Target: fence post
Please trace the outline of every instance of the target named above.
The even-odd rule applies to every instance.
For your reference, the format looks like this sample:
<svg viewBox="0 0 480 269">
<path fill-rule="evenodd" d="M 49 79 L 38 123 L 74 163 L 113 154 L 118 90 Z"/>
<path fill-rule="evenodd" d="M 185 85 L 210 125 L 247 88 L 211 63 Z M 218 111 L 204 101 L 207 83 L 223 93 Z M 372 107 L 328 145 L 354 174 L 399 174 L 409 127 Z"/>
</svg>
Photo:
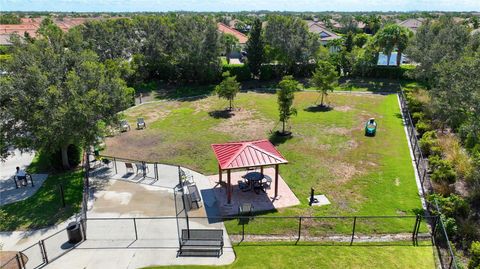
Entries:
<svg viewBox="0 0 480 269">
<path fill-rule="evenodd" d="M 297 244 L 299 242 L 301 235 L 301 229 L 302 221 L 302 217 L 299 217 L 298 233 L 298 235 L 297 240 L 295 244 Z"/>
<path fill-rule="evenodd" d="M 146 171 L 147 167 L 145 162 L 142 161 L 143 173 L 143 178 L 147 177 L 146 176 Z"/>
<path fill-rule="evenodd" d="M 64 193 L 63 184 L 59 184 L 60 193 L 61 197 L 62 207 L 65 208 L 66 206 Z"/>
<path fill-rule="evenodd" d="M 158 174 L 158 163 L 155 163 L 154 165 L 155 179 L 158 180 L 159 179 Z"/>
<path fill-rule="evenodd" d="M 138 236 L 136 222 L 136 218 L 133 218 L 134 227 L 135 231 L 135 240 L 138 240 Z"/>
<path fill-rule="evenodd" d="M 40 248 L 42 256 L 43 259 L 45 264 L 48 264 L 49 263 L 47 254 L 44 243 L 44 240 L 40 240 L 39 243 Z"/>
<path fill-rule="evenodd" d="M 351 239 L 350 246 L 353 244 L 355 232 L 356 226 L 356 221 L 357 217 L 355 215 L 353 223 L 352 234 Z"/>
<path fill-rule="evenodd" d="M 113 160 L 114 162 L 115 174 L 118 174 L 117 167 L 116 159 L 114 156 Z"/>
<path fill-rule="evenodd" d="M 416 244 L 415 245 L 416 241 L 416 235 L 417 227 L 419 220 L 419 215 L 416 216 L 416 217 L 414 226 L 412 234 L 412 243 L 414 247 Z"/>
<path fill-rule="evenodd" d="M 15 253 L 15 257 L 17 264 L 17 265 L 19 269 L 24 268 L 22 264 L 21 265 L 21 261 L 18 252 L 16 255 Z"/>
<path fill-rule="evenodd" d="M 244 226 L 245 228 L 245 221 L 244 220 L 240 221 L 242 222 L 242 241 L 241 239 L 242 243 L 244 240 L 245 230 Z"/>
</svg>

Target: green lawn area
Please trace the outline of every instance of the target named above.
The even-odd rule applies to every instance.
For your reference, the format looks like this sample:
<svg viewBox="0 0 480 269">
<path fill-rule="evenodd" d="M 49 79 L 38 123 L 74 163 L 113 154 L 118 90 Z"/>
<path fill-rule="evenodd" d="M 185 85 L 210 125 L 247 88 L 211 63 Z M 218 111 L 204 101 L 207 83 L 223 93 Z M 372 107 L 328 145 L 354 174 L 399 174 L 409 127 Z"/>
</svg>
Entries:
<svg viewBox="0 0 480 269">
<path fill-rule="evenodd" d="M 223 110 L 227 106 L 227 102 L 214 96 L 185 101 L 166 101 L 146 104 L 123 112 L 133 126 L 137 117 L 144 117 L 148 125 L 145 131 L 132 131 L 107 139 L 107 147 L 103 154 L 107 155 L 182 165 L 206 174 L 216 174 L 217 163 L 210 147 L 211 143 L 264 138 L 270 138 L 290 163 L 280 168 L 280 173 L 301 202 L 301 205 L 265 214 L 289 216 L 305 215 L 312 216 L 339 215 L 411 215 L 421 206 L 416 187 L 413 170 L 396 95 L 336 94 L 329 94 L 328 103 L 332 106 L 332 110 L 319 112 L 308 109 L 318 97 L 318 92 L 296 92 L 294 105 L 299 114 L 291 120 L 292 139 L 281 140 L 271 135 L 271 131 L 279 128 L 276 98 L 274 93 L 239 93 L 235 102 L 236 110 L 230 118 Z M 386 233 L 409 232 L 413 229 L 414 219 L 365 220 L 357 221 L 357 231 Z M 256 226 L 249 225 L 250 232 L 261 233 L 296 231 L 297 221 L 272 221 L 256 219 Z M 352 221 L 323 220 L 306 223 L 306 229 L 314 231 L 350 232 Z M 309 207 L 307 203 L 310 187 L 327 196 L 333 204 L 323 207 Z M 365 137 L 363 131 L 364 124 L 369 117 L 377 118 L 379 126 L 376 137 Z M 235 221 L 226 223 L 230 232 L 240 227 Z"/>
<path fill-rule="evenodd" d="M 325 245 L 299 245 L 295 246 L 270 243 L 261 245 L 257 244 L 252 244 L 236 246 L 234 248 L 237 258 L 233 264 L 226 266 L 184 266 L 150 267 L 151 269 L 156 268 L 402 268 L 431 269 L 435 268 L 432 246 L 426 245 L 415 247 L 407 245 L 391 245 L 387 244 L 383 245 L 365 244 L 351 246 Z"/>
<path fill-rule="evenodd" d="M 41 228 L 61 222 L 69 218 L 75 213 L 80 211 L 82 197 L 83 183 L 83 172 L 81 170 L 50 174 L 38 191 L 32 196 L 22 201 L 0 207 L 0 231 L 24 230 Z M 45 159 L 37 156 L 27 170 L 31 173 L 37 173 L 45 170 Z M 59 186 L 61 183 L 64 187 L 66 207 L 62 207 L 60 191 Z"/>
</svg>

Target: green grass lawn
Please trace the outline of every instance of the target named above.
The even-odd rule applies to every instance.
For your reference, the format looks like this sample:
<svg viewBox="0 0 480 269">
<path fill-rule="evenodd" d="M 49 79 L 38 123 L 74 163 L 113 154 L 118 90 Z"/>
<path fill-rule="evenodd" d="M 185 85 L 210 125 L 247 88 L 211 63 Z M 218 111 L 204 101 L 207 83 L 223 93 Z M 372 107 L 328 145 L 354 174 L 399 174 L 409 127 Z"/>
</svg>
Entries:
<svg viewBox="0 0 480 269">
<path fill-rule="evenodd" d="M 156 268 L 401 268 L 432 269 L 436 267 L 433 258 L 433 248 L 428 244 L 416 247 L 399 244 L 394 244 L 377 245 L 373 244 L 363 244 L 351 246 L 325 245 L 302 245 L 294 246 L 276 243 L 239 245 L 234 247 L 236 258 L 235 262 L 227 266 L 182 266 L 150 267 L 151 269 Z"/>
<path fill-rule="evenodd" d="M 413 170 L 396 95 L 329 94 L 327 102 L 334 109 L 327 111 L 317 112 L 309 108 L 318 97 L 318 92 L 296 92 L 294 105 L 299 114 L 290 121 L 293 138 L 283 141 L 271 136 L 271 131 L 279 128 L 276 94 L 248 92 L 238 94 L 235 104 L 238 110 L 230 117 L 223 111 L 228 102 L 215 96 L 185 101 L 171 101 L 152 103 L 126 110 L 125 115 L 132 125 L 138 117 L 144 117 L 148 125 L 146 130 L 128 132 L 107 140 L 107 147 L 103 154 L 108 155 L 183 165 L 206 174 L 216 174 L 217 164 L 209 144 L 251 139 L 270 138 L 290 163 L 280 168 L 280 174 L 303 204 L 266 215 L 299 215 L 317 216 L 334 215 L 411 215 L 421 206 L 416 187 Z M 409 232 L 413 229 L 414 219 L 396 219 L 392 220 L 364 220 L 357 222 L 357 232 Z M 254 233 L 264 233 L 296 231 L 297 221 L 269 221 L 256 219 L 257 225 L 248 227 Z M 351 232 L 351 221 L 331 221 L 306 222 L 306 229 L 313 231 Z M 308 207 L 307 200 L 311 187 L 328 197 L 333 204 L 323 207 Z M 364 137 L 364 124 L 370 116 L 376 118 L 379 125 L 376 137 Z M 239 228 L 236 222 L 227 222 L 229 231 Z"/>
<path fill-rule="evenodd" d="M 80 210 L 83 186 L 83 171 L 69 171 L 67 172 L 51 174 L 36 193 L 25 200 L 10 204 L 0 207 L 0 231 L 7 231 L 33 229 L 41 228 L 55 224 L 65 220 Z M 45 159 L 37 156 L 27 170 L 31 173 L 37 173 L 45 171 Z M 66 207 L 63 209 L 59 186 L 61 183 L 64 187 Z"/>
</svg>

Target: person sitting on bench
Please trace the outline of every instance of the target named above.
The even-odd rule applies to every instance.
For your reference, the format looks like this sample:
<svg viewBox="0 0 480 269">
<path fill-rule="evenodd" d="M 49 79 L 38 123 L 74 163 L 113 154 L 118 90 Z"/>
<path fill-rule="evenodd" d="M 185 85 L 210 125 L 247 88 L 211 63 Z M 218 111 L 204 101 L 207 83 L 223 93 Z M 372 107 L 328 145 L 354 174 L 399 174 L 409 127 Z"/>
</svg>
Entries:
<svg viewBox="0 0 480 269">
<path fill-rule="evenodd" d="M 17 166 L 16 169 L 16 175 L 15 175 L 17 179 L 17 180 L 22 182 L 22 186 L 27 186 L 27 175 L 25 171 L 21 169 Z"/>
</svg>

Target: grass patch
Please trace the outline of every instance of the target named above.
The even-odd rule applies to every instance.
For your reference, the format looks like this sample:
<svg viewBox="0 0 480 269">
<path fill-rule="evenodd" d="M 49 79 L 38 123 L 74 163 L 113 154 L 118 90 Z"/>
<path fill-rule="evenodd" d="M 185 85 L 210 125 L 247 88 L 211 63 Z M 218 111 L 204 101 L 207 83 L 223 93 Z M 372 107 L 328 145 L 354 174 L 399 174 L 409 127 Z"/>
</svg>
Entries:
<svg viewBox="0 0 480 269">
<path fill-rule="evenodd" d="M 83 185 L 83 171 L 69 171 L 50 175 L 35 194 L 25 200 L 10 204 L 0 207 L 0 231 L 6 231 L 36 229 L 56 224 L 65 220 L 80 210 L 82 197 Z M 32 173 L 36 173 L 45 170 L 41 156 L 37 156 L 28 170 Z M 59 186 L 61 183 L 64 187 L 66 207 L 63 209 Z"/>
<path fill-rule="evenodd" d="M 318 216 L 333 215 L 411 215 L 421 207 L 408 148 L 396 95 L 330 94 L 327 102 L 333 109 L 323 112 L 311 112 L 306 109 L 314 103 L 318 96 L 317 92 L 296 92 L 294 105 L 299 114 L 290 121 L 293 138 L 276 142 L 278 148 L 290 163 L 280 168 L 280 174 L 303 204 L 298 206 L 264 214 L 285 216 L 300 215 Z M 271 93 L 249 93 L 239 93 L 235 101 L 234 115 L 228 118 L 213 117 L 211 112 L 224 109 L 227 105 L 226 101 L 213 96 L 195 100 L 152 103 L 125 111 L 128 120 L 135 122 L 136 117 L 145 116 L 149 127 L 141 132 L 131 131 L 107 140 L 106 155 L 160 162 L 179 164 L 206 174 L 216 174 L 217 163 L 210 147 L 211 143 L 266 138 L 270 137 L 271 132 L 279 128 L 276 95 Z M 396 233 L 411 232 L 415 219 L 396 219 L 392 220 L 367 220 L 357 223 L 358 232 Z M 288 232 L 296 227 L 295 222 L 256 221 L 257 225 L 248 227 L 256 233 Z M 348 233 L 351 228 L 351 221 L 334 223 L 312 222 L 311 230 Z M 309 207 L 306 200 L 311 187 L 328 197 L 333 204 L 323 207 Z M 364 123 L 371 117 L 376 118 L 379 125 L 376 137 L 364 137 Z M 230 232 L 239 228 L 236 220 L 225 223 Z"/>
<path fill-rule="evenodd" d="M 435 268 L 432 246 L 428 244 L 416 247 L 394 242 L 393 244 L 384 244 L 380 245 L 372 244 L 359 244 L 352 246 L 324 245 L 289 245 L 278 243 L 252 244 L 235 246 L 236 260 L 231 265 L 225 266 L 182 266 L 148 267 L 152 269 L 155 268 L 257 268 L 260 266 L 262 268 L 419 268 Z"/>
</svg>

